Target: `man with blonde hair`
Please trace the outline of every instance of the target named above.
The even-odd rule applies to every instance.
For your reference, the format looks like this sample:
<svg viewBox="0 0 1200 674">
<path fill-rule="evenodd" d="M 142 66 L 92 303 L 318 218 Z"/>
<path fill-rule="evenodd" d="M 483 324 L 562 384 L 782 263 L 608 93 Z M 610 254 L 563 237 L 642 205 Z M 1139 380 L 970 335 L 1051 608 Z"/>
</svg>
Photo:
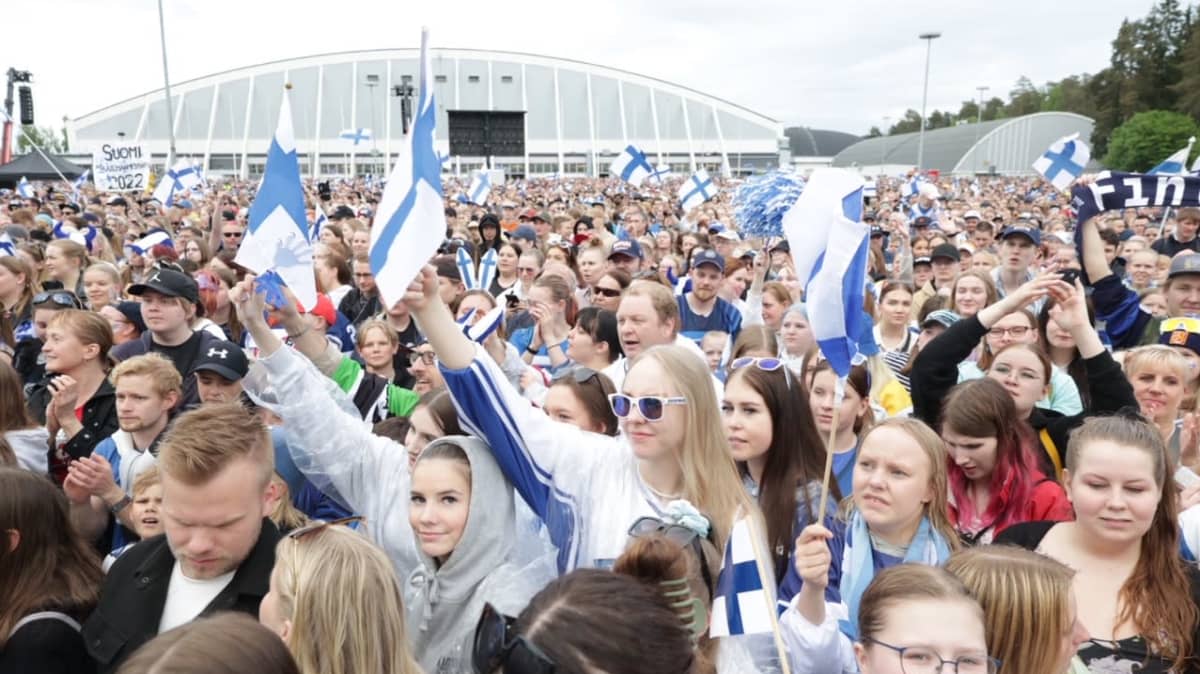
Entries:
<svg viewBox="0 0 1200 674">
<path fill-rule="evenodd" d="M 83 628 L 84 639 L 101 672 L 113 672 L 136 649 L 157 634 L 218 611 L 237 611 L 256 616 L 263 597 L 267 594 L 279 532 L 268 518 L 276 494 L 271 482 L 275 456 L 267 429 L 257 417 L 237 403 L 209 404 L 179 416 L 162 442 L 157 464 L 162 476 L 164 536 L 149 539 L 121 554 L 107 576 L 99 604 Z"/>
</svg>

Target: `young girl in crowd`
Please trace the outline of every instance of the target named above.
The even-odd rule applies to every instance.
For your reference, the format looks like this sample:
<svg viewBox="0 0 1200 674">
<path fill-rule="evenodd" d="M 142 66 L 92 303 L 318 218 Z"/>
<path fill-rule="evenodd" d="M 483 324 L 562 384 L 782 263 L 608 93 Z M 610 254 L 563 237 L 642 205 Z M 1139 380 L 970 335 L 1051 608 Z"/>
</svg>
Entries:
<svg viewBox="0 0 1200 674">
<path fill-rule="evenodd" d="M 514 287 L 518 280 L 518 262 L 520 255 L 519 249 L 513 243 L 502 243 L 497 246 L 497 273 L 488 289 L 489 293 L 497 298 Z"/>
<path fill-rule="evenodd" d="M 870 403 L 870 390 L 869 377 L 865 368 L 856 365 L 852 367 L 844 389 L 844 396 L 839 406 L 832 444 L 828 444 L 834 421 L 835 395 L 837 376 L 825 360 L 814 366 L 808 376 L 808 392 L 811 412 L 824 447 L 833 454 L 833 477 L 837 483 L 842 496 L 848 496 L 851 492 L 853 481 L 853 471 L 862 433 L 869 428 L 874 419 Z"/>
<path fill-rule="evenodd" d="M 80 624 L 97 604 L 102 576 L 99 562 L 94 553 L 71 525 L 65 497 L 44 477 L 22 469 L 0 467 L 0 673 L 86 674 L 95 670 L 95 664 L 87 653 L 80 631 Z"/>
<path fill-rule="evenodd" d="M 1045 397 L 1051 384 L 1051 367 L 1048 359 L 1036 344 L 1012 344 L 998 351 L 986 372 L 987 376 L 1001 383 L 1013 398 L 1019 418 L 1028 419 L 1038 438 L 1041 451 L 1039 458 L 1043 473 L 1057 477 L 1062 471 L 1068 433 L 1090 415 L 1110 413 L 1136 404 L 1131 387 L 1089 321 L 1082 291 L 1071 287 L 1054 275 L 1037 278 L 1012 291 L 1003 300 L 985 308 L 972 317 L 956 322 L 931 341 L 914 362 L 911 374 L 915 416 L 931 424 L 937 424 L 942 400 L 957 379 L 957 366 L 990 330 L 1015 311 L 1048 294 L 1056 299 L 1055 316 L 1057 322 L 1071 333 L 1085 362 L 1093 392 L 1093 408 L 1071 417 L 1036 407 L 1036 403 Z"/>
<path fill-rule="evenodd" d="M 611 312 L 615 314 L 619 306 L 623 292 L 632 282 L 631 276 L 623 270 L 614 268 L 604 272 L 591 288 L 590 300 L 592 305 Z"/>
<path fill-rule="evenodd" d="M 98 262 L 87 267 L 82 276 L 82 281 L 88 306 L 91 311 L 98 311 L 121 300 L 122 287 L 119 271 L 111 262 Z"/>
<path fill-rule="evenodd" d="M 551 419 L 577 426 L 582 430 L 614 436 L 618 433 L 618 421 L 609 404 L 609 396 L 617 393 L 610 379 L 600 371 L 585 367 L 576 367 L 557 373 L 546 393 L 542 406 Z"/>
<path fill-rule="evenodd" d="M 277 544 L 274 570 L 270 576 L 270 590 L 260 604 L 259 619 L 286 643 L 298 665 L 300 674 L 353 674 L 359 672 L 394 672 L 398 674 L 419 674 L 420 670 L 411 652 L 409 631 L 405 622 L 401 583 L 386 555 L 355 530 L 319 521 L 293 531 Z"/>
<path fill-rule="evenodd" d="M 949 517 L 966 544 L 986 544 L 1007 527 L 1021 522 L 1038 520 L 1065 521 L 1073 518 L 1071 506 L 1061 486 L 1040 472 L 1035 452 L 1036 440 L 1027 422 L 1019 416 L 1012 398 L 1000 383 L 988 378 L 958 384 L 950 391 L 943 403 L 940 416 L 940 431 L 949 455 L 948 472 L 951 500 Z"/>
<path fill-rule="evenodd" d="M 959 273 L 951 287 L 951 309 L 961 317 L 968 317 L 973 316 L 985 307 L 995 303 L 997 299 L 996 289 L 989 275 L 984 272 L 970 270 Z"/>
<path fill-rule="evenodd" d="M 599 371 L 603 370 L 624 355 L 617 331 L 617 319 L 615 313 L 593 306 L 581 309 L 568 336 L 567 356 L 573 363 Z"/>
<path fill-rule="evenodd" d="M 249 671 L 258 674 L 302 674 L 282 640 L 269 629 L 245 614 L 223 611 L 211 617 L 201 618 L 160 635 L 147 643 L 123 663 L 117 674 L 150 674 L 203 672 L 207 674 L 242 674 Z"/>
<path fill-rule="evenodd" d="M 805 309 L 802 304 L 793 304 L 785 312 L 781 323 L 780 336 L 780 357 L 784 359 L 792 370 L 794 375 L 801 375 L 804 365 L 804 358 L 816 343 L 808 321 Z"/>
<path fill-rule="evenodd" d="M 45 269 L 46 280 L 43 285 L 48 288 L 59 288 L 71 291 L 81 298 L 85 296 L 83 281 L 83 269 L 87 267 L 89 259 L 87 250 L 83 245 L 68 239 L 57 239 L 46 245 Z"/>
<path fill-rule="evenodd" d="M 1076 649 L 1090 638 L 1081 621 L 1072 584 L 1075 572 L 1065 565 L 1049 557 L 1011 546 L 982 546 L 955 552 L 944 568 L 959 578 L 983 608 L 989 651 L 1001 664 L 1001 671 L 1040 674 L 1085 674 L 1087 670 L 1075 657 Z"/>
<path fill-rule="evenodd" d="M 711 378 L 702 361 L 679 348 L 652 348 L 631 363 L 620 392 L 612 397 L 613 412 L 621 419 L 625 435 L 614 438 L 586 433 L 536 412 L 502 377 L 493 363 L 461 333 L 438 295 L 434 270 L 427 266 L 403 298 L 440 358 L 447 385 L 457 402 L 463 427 L 486 439 L 506 476 L 547 527 L 552 541 L 558 546 L 560 569 L 609 565 L 625 547 L 627 526 L 640 516 L 657 516 L 670 500 L 687 499 L 712 519 L 718 545 L 723 545 L 736 517 L 755 512 L 728 459 Z"/>
<path fill-rule="evenodd" d="M 876 321 L 874 329 L 874 339 L 880 350 L 885 356 L 890 353 L 900 353 L 907 354 L 915 341 L 915 334 L 910 328 L 910 316 L 913 293 L 910 287 L 900 282 L 885 282 L 880 291 L 879 298 L 876 304 Z"/>
<path fill-rule="evenodd" d="M 1082 409 L 1088 409 L 1091 405 L 1091 387 L 1084 362 L 1070 332 L 1060 325 L 1051 312 L 1057 302 L 1051 298 L 1044 303 L 1038 317 L 1038 342 L 1045 351 L 1056 371 L 1066 373 L 1075 384 L 1078 391 Z M 1088 301 L 1088 312 L 1089 322 L 1095 323 L 1094 313 Z"/>
<path fill-rule="evenodd" d="M 853 471 L 853 485 L 843 518 L 834 521 L 832 531 L 821 524 L 811 524 L 802 531 L 796 543 L 795 560 L 780 595 L 794 594 L 782 616 L 780 625 L 791 654 L 795 672 L 854 672 L 854 649 L 851 643 L 873 635 L 858 633 L 857 626 L 870 624 L 864 592 L 881 569 L 908 562 L 941 566 L 958 545 L 956 533 L 947 518 L 946 455 L 941 439 L 923 423 L 912 419 L 889 419 L 865 432 Z M 902 647 L 914 644 L 888 642 Z"/>
<path fill-rule="evenodd" d="M 1200 571 L 1184 562 L 1180 555 L 1176 493 L 1171 479 L 1172 469 L 1160 431 L 1150 424 L 1131 417 L 1114 416 L 1088 419 L 1071 434 L 1063 480 L 1077 516 L 1074 522 L 1033 522 L 1012 526 L 996 540 L 1000 543 L 1014 543 L 1058 560 L 1076 571 L 1073 583 L 1081 622 L 1091 637 L 1077 652 L 1091 671 L 1191 672 L 1196 670 L 1195 644 L 1200 643 Z"/>
<path fill-rule="evenodd" d="M 19 342 L 33 337 L 32 315 L 33 311 L 33 297 L 41 289 L 34 274 L 25 260 L 19 256 L 0 256 L 0 311 L 13 330 L 14 342 L 7 346 L 15 348 Z"/>
<path fill-rule="evenodd" d="M 731 452 L 748 493 L 757 500 L 766 522 L 766 535 L 777 583 L 782 582 L 788 568 L 796 536 L 807 524 L 823 521 L 816 513 L 820 497 L 824 461 L 823 444 L 806 400 L 807 396 L 785 364 L 778 358 L 741 357 L 732 361 L 722 406 L 725 429 Z M 841 494 L 835 481 L 831 480 L 831 493 L 835 504 Z M 779 601 L 785 602 L 791 597 L 780 594 Z"/>
<path fill-rule="evenodd" d="M 394 359 L 400 348 L 399 337 L 395 330 L 385 321 L 377 319 L 369 319 L 359 326 L 355 335 L 356 349 L 363 359 L 367 372 L 383 377 L 386 381 L 394 383 L 398 377 L 394 367 Z"/>
</svg>

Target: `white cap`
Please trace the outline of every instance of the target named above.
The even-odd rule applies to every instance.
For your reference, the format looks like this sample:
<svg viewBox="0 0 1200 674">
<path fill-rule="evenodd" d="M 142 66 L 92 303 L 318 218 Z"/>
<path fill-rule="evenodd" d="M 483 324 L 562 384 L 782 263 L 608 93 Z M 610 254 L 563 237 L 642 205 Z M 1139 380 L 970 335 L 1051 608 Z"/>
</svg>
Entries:
<svg viewBox="0 0 1200 674">
<path fill-rule="evenodd" d="M 965 219 L 975 218 L 976 219 L 982 219 L 980 212 L 976 210 L 968 210 L 963 217 Z"/>
<path fill-rule="evenodd" d="M 919 190 L 920 195 L 935 199 L 939 197 L 939 192 L 936 186 L 930 183 L 921 183 Z"/>
</svg>

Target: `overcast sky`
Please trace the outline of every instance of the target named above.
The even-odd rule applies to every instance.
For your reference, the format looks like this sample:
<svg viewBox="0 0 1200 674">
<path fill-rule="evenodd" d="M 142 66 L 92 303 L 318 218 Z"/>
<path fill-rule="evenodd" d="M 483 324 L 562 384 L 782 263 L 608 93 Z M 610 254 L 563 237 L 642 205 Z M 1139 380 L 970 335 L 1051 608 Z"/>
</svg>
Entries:
<svg viewBox="0 0 1200 674">
<path fill-rule="evenodd" d="M 430 27 L 432 46 L 520 51 L 577 59 L 657 77 L 735 102 L 786 123 L 858 133 L 920 106 L 925 49 L 918 33 L 941 31 L 932 48 L 929 107 L 955 110 L 982 85 L 1003 98 L 1022 74 L 1039 84 L 1071 74 L 1097 71 L 1108 63 L 1111 43 L 1122 19 L 1144 17 L 1154 0 L 1023 0 L 995 1 L 853 0 L 811 3 L 800 0 L 602 0 L 591 2 L 541 0 L 404 2 L 377 0 L 163 0 L 172 82 L 260 62 L 334 51 L 418 46 L 421 25 Z M 75 117 L 163 86 L 157 6 L 153 0 L 44 0 L 36 7 L 43 26 L 10 26 L 1 47 L 2 65 L 34 72 L 37 123 L 59 127 L 63 116 Z"/>
</svg>

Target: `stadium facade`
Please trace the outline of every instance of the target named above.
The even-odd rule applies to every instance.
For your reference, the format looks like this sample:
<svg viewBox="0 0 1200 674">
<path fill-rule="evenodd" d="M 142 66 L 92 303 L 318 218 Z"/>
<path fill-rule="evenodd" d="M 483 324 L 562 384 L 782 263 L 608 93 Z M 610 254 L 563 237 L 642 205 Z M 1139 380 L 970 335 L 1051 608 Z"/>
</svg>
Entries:
<svg viewBox="0 0 1200 674">
<path fill-rule="evenodd" d="M 788 149 L 781 122 L 716 97 L 650 77 L 583 62 L 522 53 L 458 49 L 434 49 L 431 56 L 438 113 L 437 146 L 450 172 L 464 172 L 481 167 L 487 159 L 478 148 L 487 147 L 494 168 L 503 168 L 511 175 L 604 175 L 614 157 L 629 143 L 640 147 L 654 164 L 669 164 L 677 174 L 701 166 L 718 171 L 724 162 L 735 172 L 744 173 L 777 167 Z M 414 48 L 324 54 L 253 65 L 173 84 L 171 101 L 177 157 L 189 157 L 213 174 L 259 176 L 276 122 L 285 85 L 290 82 L 292 114 L 303 172 L 318 175 L 385 175 L 404 132 L 404 111 L 414 106 L 419 53 Z M 87 155 L 105 142 L 138 140 L 160 164 L 169 148 L 167 103 L 161 89 L 92 111 L 67 123 L 72 155 Z M 476 155 L 452 154 L 452 137 L 481 139 L 481 125 L 494 127 L 494 144 L 457 146 L 476 150 Z M 341 137 L 346 130 L 371 130 L 370 137 L 360 132 L 357 143 Z"/>
</svg>

